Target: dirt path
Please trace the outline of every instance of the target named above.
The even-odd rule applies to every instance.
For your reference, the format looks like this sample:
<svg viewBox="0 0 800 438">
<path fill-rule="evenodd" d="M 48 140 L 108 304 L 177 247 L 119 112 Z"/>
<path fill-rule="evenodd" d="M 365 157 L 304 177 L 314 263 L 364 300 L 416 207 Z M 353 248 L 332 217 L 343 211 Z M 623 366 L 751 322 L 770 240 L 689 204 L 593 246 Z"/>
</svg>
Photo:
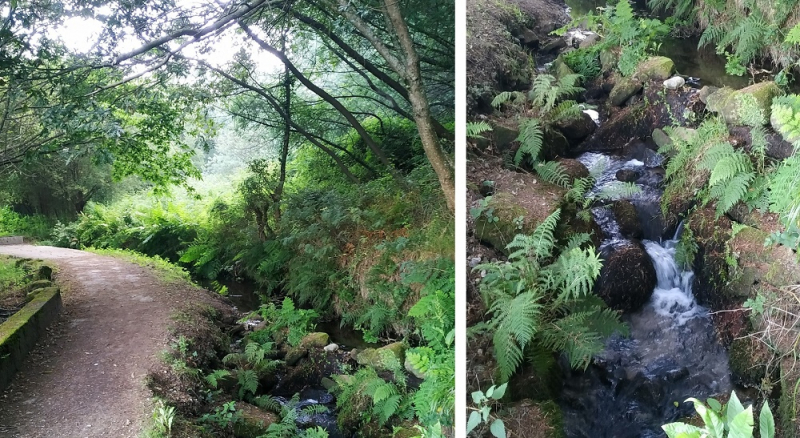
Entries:
<svg viewBox="0 0 800 438">
<path fill-rule="evenodd" d="M 0 397 L 0 437 L 137 437 L 151 411 L 149 403 L 150 392 L 144 385 L 145 374 L 158 362 L 158 354 L 167 345 L 170 316 L 176 308 L 188 300 L 203 299 L 204 292 L 189 286 L 165 285 L 148 269 L 117 259 L 69 249 L 24 245 L 0 246 L 0 253 L 20 257 L 46 259 L 59 267 L 57 281 L 61 286 L 65 310 L 48 335 L 28 357 L 23 371 L 17 374 L 12 384 Z"/>
</svg>

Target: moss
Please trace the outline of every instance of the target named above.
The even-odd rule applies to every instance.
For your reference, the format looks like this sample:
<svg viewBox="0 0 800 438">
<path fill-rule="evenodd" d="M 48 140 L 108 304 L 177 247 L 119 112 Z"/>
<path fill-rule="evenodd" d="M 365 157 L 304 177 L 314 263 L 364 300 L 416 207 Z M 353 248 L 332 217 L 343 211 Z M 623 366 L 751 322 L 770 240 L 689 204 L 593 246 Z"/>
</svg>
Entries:
<svg viewBox="0 0 800 438">
<path fill-rule="evenodd" d="M 620 78 L 615 85 L 610 94 L 609 101 L 613 106 L 622 106 L 628 99 L 642 90 L 643 88 L 642 82 L 634 78 Z"/>
<path fill-rule="evenodd" d="M 638 66 L 634 75 L 637 78 L 642 81 L 648 81 L 652 80 L 661 81 L 668 79 L 671 77 L 675 69 L 674 63 L 669 57 L 650 57 Z"/>
<path fill-rule="evenodd" d="M 767 371 L 767 364 L 771 358 L 772 354 L 768 351 L 763 343 L 751 337 L 734 338 L 729 348 L 729 362 L 731 371 L 734 377 L 743 385 L 753 387 L 759 386 Z"/>
<path fill-rule="evenodd" d="M 765 121 L 770 119 L 771 111 L 771 105 L 773 98 L 781 94 L 781 89 L 772 81 L 755 84 L 739 90 L 734 90 L 727 87 L 718 90 L 711 94 L 707 98 L 707 109 L 713 112 L 719 113 L 729 124 L 738 125 L 743 124 L 739 111 L 742 96 L 752 96 L 756 104 L 765 116 Z"/>
<path fill-rule="evenodd" d="M 393 356 L 398 360 L 400 364 L 403 364 L 405 360 L 405 344 L 401 342 L 396 342 L 377 349 L 371 348 L 366 349 L 358 353 L 356 357 L 356 360 L 360 365 L 372 367 L 378 370 L 382 370 L 387 369 L 387 360 Z"/>
<path fill-rule="evenodd" d="M 765 231 L 746 226 L 731 239 L 729 246 L 730 256 L 735 257 L 736 262 L 734 269 L 737 275 L 731 282 L 731 291 L 735 296 L 748 297 L 752 295 L 753 285 L 763 283 L 779 288 L 800 283 L 800 267 L 797 263 L 795 254 L 785 246 L 765 246 L 764 243 L 768 235 Z"/>
<path fill-rule="evenodd" d="M 475 221 L 475 230 L 477 237 L 500 251 L 504 251 L 506 246 L 517 233 L 529 234 L 551 214 L 562 206 L 565 190 L 559 187 L 536 181 L 532 177 L 526 177 L 526 183 L 518 188 L 515 193 L 499 192 L 489 199 L 483 211 Z"/>
</svg>

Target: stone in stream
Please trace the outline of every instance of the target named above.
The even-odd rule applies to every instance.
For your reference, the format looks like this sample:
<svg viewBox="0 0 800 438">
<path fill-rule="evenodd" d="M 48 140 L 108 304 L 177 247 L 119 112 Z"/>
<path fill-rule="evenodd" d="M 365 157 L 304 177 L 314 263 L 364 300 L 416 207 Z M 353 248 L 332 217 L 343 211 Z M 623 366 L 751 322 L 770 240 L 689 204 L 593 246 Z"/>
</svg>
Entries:
<svg viewBox="0 0 800 438">
<path fill-rule="evenodd" d="M 627 313 L 637 310 L 649 301 L 657 282 L 656 272 L 651 259 L 641 242 L 635 241 L 627 241 L 601 248 L 601 257 L 604 261 L 602 269 L 594 287 L 595 292 L 610 308 Z"/>
<path fill-rule="evenodd" d="M 324 348 L 329 343 L 329 334 L 322 332 L 317 332 L 313 333 L 310 333 L 303 337 L 297 346 L 290 348 L 287 352 L 285 359 L 286 364 L 293 367 L 297 362 L 308 354 L 310 349 L 315 348 Z"/>
<path fill-rule="evenodd" d="M 641 175 L 635 170 L 631 169 L 621 169 L 616 172 L 615 177 L 618 180 L 624 182 L 633 182 L 637 180 Z"/>
<path fill-rule="evenodd" d="M 664 81 L 663 84 L 666 89 L 672 90 L 676 90 L 681 87 L 685 85 L 685 79 L 679 76 L 676 76 Z"/>
<path fill-rule="evenodd" d="M 566 137 L 571 145 L 576 145 L 589 136 L 597 130 L 597 125 L 589 114 L 583 112 L 571 118 L 559 120 L 555 125 L 558 130 Z"/>
<path fill-rule="evenodd" d="M 405 360 L 405 344 L 402 342 L 396 342 L 377 349 L 371 348 L 363 350 L 357 354 L 356 361 L 363 366 L 370 366 L 379 370 L 390 369 L 390 361 L 397 360 L 399 364 L 403 364 Z"/>
<path fill-rule="evenodd" d="M 670 58 L 659 56 L 651 57 L 638 65 L 633 76 L 637 78 L 640 81 L 664 81 L 671 77 L 675 69 L 674 63 Z"/>
<path fill-rule="evenodd" d="M 609 98 L 611 105 L 616 106 L 621 106 L 633 96 L 640 92 L 642 90 L 643 86 L 641 81 L 631 78 L 620 78 L 616 83 L 611 91 Z"/>
<path fill-rule="evenodd" d="M 643 232 L 641 227 L 636 209 L 630 201 L 624 200 L 617 200 L 612 205 L 612 209 L 621 233 L 623 237 L 631 239 L 641 239 L 643 236 Z"/>
</svg>

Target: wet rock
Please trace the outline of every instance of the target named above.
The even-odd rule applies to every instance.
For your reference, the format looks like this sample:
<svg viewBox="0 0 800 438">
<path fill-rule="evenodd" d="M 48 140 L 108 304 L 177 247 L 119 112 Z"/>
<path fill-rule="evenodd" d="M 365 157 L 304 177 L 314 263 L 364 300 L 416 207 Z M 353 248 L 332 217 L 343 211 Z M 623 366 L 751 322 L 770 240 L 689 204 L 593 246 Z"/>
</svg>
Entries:
<svg viewBox="0 0 800 438">
<path fill-rule="evenodd" d="M 264 435 L 271 424 L 280 422 L 280 418 L 276 414 L 262 410 L 255 406 L 244 402 L 239 401 L 235 404 L 240 420 L 233 423 L 234 436 L 237 438 L 257 438 Z"/>
<path fill-rule="evenodd" d="M 675 69 L 674 63 L 670 58 L 657 56 L 649 58 L 638 66 L 633 76 L 642 81 L 664 81 L 671 77 Z"/>
<path fill-rule="evenodd" d="M 601 250 L 601 257 L 604 261 L 602 270 L 594 288 L 595 292 L 610 308 L 627 313 L 637 310 L 649 301 L 657 281 L 655 269 L 649 256 L 641 242 L 630 241 L 608 246 Z"/>
<path fill-rule="evenodd" d="M 589 114 L 582 112 L 578 116 L 557 122 L 556 125 L 557 129 L 565 136 L 572 145 L 576 145 L 589 136 L 597 130 L 597 126 Z"/>
<path fill-rule="evenodd" d="M 679 76 L 676 76 L 664 81 L 663 84 L 666 89 L 672 90 L 676 90 L 681 87 L 685 85 L 685 79 Z"/>
<path fill-rule="evenodd" d="M 662 93 L 663 89 L 651 84 L 643 91 L 648 104 L 641 103 L 634 106 L 629 106 L 612 113 L 611 117 L 602 124 L 593 135 L 586 140 L 579 147 L 580 151 L 601 151 L 618 150 L 627 144 L 631 139 L 636 138 L 642 139 L 650 137 L 655 129 L 670 126 L 676 123 L 681 124 L 689 123 L 687 116 L 692 113 L 699 113 L 704 108 L 697 97 L 696 90 L 687 87 L 668 93 Z"/>
<path fill-rule="evenodd" d="M 616 172 L 615 176 L 617 180 L 624 182 L 633 182 L 637 180 L 640 176 L 639 172 L 632 169 L 621 169 Z"/>
<path fill-rule="evenodd" d="M 561 132 L 555 129 L 550 129 L 548 128 L 544 130 L 543 137 L 543 142 L 542 149 L 540 153 L 540 157 L 547 160 L 552 160 L 558 157 L 566 155 L 568 150 L 570 149 L 570 142 Z"/>
<path fill-rule="evenodd" d="M 744 121 L 739 110 L 745 100 L 752 100 L 765 116 L 765 121 L 770 119 L 771 111 L 771 106 L 773 98 L 781 94 L 781 89 L 772 81 L 755 84 L 739 90 L 734 90 L 727 87 L 718 90 L 707 97 L 707 110 L 720 114 L 725 119 L 728 124 L 737 125 L 743 125 Z"/>
<path fill-rule="evenodd" d="M 326 345 L 323 349 L 324 351 L 329 352 L 333 352 L 338 351 L 339 347 L 339 345 L 334 343 L 330 343 L 332 344 Z"/>
<path fill-rule="evenodd" d="M 540 43 L 540 40 L 538 36 L 535 32 L 529 29 L 524 29 L 521 34 L 519 38 L 522 45 L 530 49 L 534 50 L 538 48 Z"/>
<path fill-rule="evenodd" d="M 767 369 L 766 365 L 771 361 L 772 354 L 762 342 L 752 337 L 745 336 L 734 339 L 729 348 L 729 361 L 732 374 L 734 378 L 740 385 L 753 387 L 761 385 L 762 379 L 767 375 Z"/>
<path fill-rule="evenodd" d="M 769 131 L 766 134 L 766 141 L 765 154 L 769 157 L 780 160 L 790 157 L 794 155 L 794 145 L 788 142 L 780 134 Z M 729 128 L 729 132 L 736 142 L 734 145 L 749 149 L 752 145 L 751 128 L 742 126 L 733 126 Z"/>
<path fill-rule="evenodd" d="M 396 360 L 401 364 L 405 362 L 405 345 L 401 342 L 396 342 L 377 349 L 371 348 L 360 351 L 356 357 L 356 361 L 363 366 L 369 366 L 379 370 L 383 370 L 388 369 L 390 362 Z"/>
<path fill-rule="evenodd" d="M 567 47 L 567 41 L 563 38 L 559 37 L 551 41 L 542 47 L 540 51 L 542 53 L 549 53 L 558 51 Z"/>
<path fill-rule="evenodd" d="M 556 161 L 558 161 L 562 168 L 565 172 L 570 178 L 570 182 L 573 183 L 577 179 L 588 177 L 590 174 L 588 168 L 584 164 L 577 160 L 564 158 L 560 158 Z"/>
<path fill-rule="evenodd" d="M 617 200 L 612 205 L 612 210 L 619 226 L 621 234 L 626 238 L 641 239 L 643 236 L 643 232 L 639 220 L 636 209 L 630 201 L 624 200 Z"/>
<path fill-rule="evenodd" d="M 315 333 L 310 333 L 303 337 L 297 346 L 290 348 L 287 352 L 285 359 L 284 359 L 287 365 L 292 366 L 296 365 L 299 360 L 307 356 L 310 350 L 314 348 L 324 348 L 329 343 L 329 334 L 322 332 L 313 332 Z"/>
<path fill-rule="evenodd" d="M 642 82 L 632 78 L 623 78 L 618 80 L 610 94 L 609 99 L 612 106 L 621 106 L 633 96 L 640 92 L 643 87 Z"/>
</svg>

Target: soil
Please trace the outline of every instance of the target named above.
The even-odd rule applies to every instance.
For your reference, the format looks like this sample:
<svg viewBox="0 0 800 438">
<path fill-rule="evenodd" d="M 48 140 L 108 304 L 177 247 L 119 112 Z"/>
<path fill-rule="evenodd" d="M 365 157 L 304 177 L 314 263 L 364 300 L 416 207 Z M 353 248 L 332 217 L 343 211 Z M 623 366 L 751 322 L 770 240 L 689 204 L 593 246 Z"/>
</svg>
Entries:
<svg viewBox="0 0 800 438">
<path fill-rule="evenodd" d="M 171 314 L 191 303 L 217 301 L 210 293 L 185 283 L 166 283 L 149 269 L 117 259 L 69 249 L 23 245 L 0 246 L 0 253 L 19 257 L 45 259 L 57 267 L 56 282 L 61 287 L 64 310 L 57 321 L 48 329 L 49 333 L 28 357 L 22 370 L 0 397 L 0 437 L 138 437 L 146 424 L 146 420 L 151 414 L 150 392 L 145 385 L 145 378 L 150 370 L 159 367 L 159 352 L 165 349 L 170 337 Z"/>
</svg>

